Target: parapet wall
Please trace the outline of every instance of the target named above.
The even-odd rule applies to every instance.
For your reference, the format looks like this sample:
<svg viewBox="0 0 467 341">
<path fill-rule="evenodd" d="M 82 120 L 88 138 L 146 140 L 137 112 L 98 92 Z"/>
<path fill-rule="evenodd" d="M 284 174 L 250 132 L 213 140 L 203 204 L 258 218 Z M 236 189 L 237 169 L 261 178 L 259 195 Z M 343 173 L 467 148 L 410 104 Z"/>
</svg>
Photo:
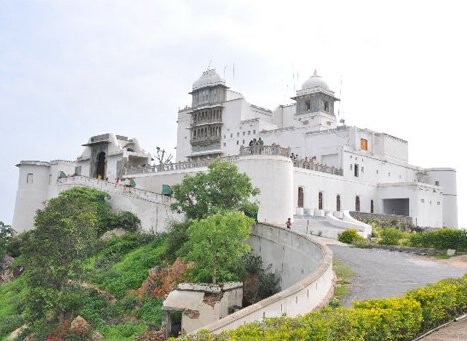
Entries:
<svg viewBox="0 0 467 341">
<path fill-rule="evenodd" d="M 260 223 L 253 230 L 253 234 L 250 240 L 254 252 L 262 256 L 264 265 L 273 264 L 272 270 L 279 274 L 282 279 L 281 285 L 282 291 L 270 297 L 243 309 L 203 328 L 215 334 L 219 333 L 223 330 L 234 329 L 246 323 L 263 320 L 264 318 L 279 317 L 285 314 L 290 317 L 305 314 L 325 303 L 332 292 L 333 288 L 332 251 L 325 245 L 315 242 L 309 237 L 277 226 Z"/>
</svg>

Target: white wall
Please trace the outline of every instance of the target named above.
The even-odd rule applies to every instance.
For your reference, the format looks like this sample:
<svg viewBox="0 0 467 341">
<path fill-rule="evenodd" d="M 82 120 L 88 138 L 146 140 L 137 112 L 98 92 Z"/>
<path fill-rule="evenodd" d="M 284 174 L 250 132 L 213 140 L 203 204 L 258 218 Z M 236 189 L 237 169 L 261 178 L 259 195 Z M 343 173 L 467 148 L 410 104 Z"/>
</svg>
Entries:
<svg viewBox="0 0 467 341">
<path fill-rule="evenodd" d="M 204 328 L 213 333 L 217 334 L 224 330 L 235 329 L 246 323 L 264 320 L 264 318 L 279 317 L 285 314 L 290 317 L 305 314 L 327 302 L 333 290 L 332 252 L 328 247 L 313 241 L 308 237 L 280 227 L 259 224 L 253 229 L 254 240 L 261 240 L 261 242 L 252 244 L 255 251 L 262 255 L 264 264 L 273 263 L 283 277 L 283 287 L 286 280 L 291 286 L 272 296 L 228 316 Z M 281 256 L 290 257 L 286 263 L 281 261 Z M 287 278 L 289 274 L 295 275 L 293 281 Z M 263 253 L 263 245 L 267 251 Z"/>
</svg>

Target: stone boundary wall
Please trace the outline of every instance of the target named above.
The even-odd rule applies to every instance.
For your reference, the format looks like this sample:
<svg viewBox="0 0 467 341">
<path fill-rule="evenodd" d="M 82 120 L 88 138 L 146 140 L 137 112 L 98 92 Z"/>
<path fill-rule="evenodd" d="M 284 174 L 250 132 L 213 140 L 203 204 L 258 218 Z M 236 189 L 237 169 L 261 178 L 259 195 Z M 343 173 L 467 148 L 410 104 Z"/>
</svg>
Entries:
<svg viewBox="0 0 467 341">
<path fill-rule="evenodd" d="M 395 220 L 401 223 L 408 224 L 412 226 L 413 224 L 412 218 L 408 216 L 397 215 L 381 214 L 369 213 L 353 211 L 350 211 L 350 215 L 354 218 L 358 220 L 365 219 L 371 219 L 383 221 L 388 222 Z"/>
<path fill-rule="evenodd" d="M 295 267 L 298 263 L 305 267 L 307 263 L 316 264 L 316 269 L 309 273 L 301 273 L 302 279 L 289 287 L 270 297 L 236 312 L 203 328 L 216 335 L 224 330 L 235 329 L 244 324 L 256 321 L 260 321 L 266 318 L 277 317 L 284 315 L 291 317 L 305 314 L 327 303 L 333 292 L 334 273 L 332 267 L 332 251 L 325 245 L 314 241 L 309 237 L 287 229 L 263 223 L 259 223 L 254 230 L 253 235 L 268 241 L 272 244 L 279 255 L 289 250 L 292 254 L 298 252 L 302 254 L 301 258 L 295 259 Z M 281 266 L 288 266 L 285 262 Z M 253 250 L 259 254 L 259 250 Z"/>
</svg>

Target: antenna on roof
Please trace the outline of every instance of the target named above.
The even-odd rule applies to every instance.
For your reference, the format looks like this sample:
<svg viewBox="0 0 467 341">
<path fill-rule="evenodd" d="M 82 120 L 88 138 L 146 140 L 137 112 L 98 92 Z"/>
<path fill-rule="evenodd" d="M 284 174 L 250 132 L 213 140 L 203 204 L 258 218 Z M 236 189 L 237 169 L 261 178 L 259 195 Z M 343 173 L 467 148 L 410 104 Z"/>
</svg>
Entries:
<svg viewBox="0 0 467 341">
<path fill-rule="evenodd" d="M 340 83 L 339 98 L 340 99 L 338 113 L 338 122 L 345 124 L 345 119 L 342 117 L 341 119 L 341 109 L 342 111 L 342 115 L 343 117 L 342 102 L 342 90 L 343 76 L 341 75 Z"/>
</svg>

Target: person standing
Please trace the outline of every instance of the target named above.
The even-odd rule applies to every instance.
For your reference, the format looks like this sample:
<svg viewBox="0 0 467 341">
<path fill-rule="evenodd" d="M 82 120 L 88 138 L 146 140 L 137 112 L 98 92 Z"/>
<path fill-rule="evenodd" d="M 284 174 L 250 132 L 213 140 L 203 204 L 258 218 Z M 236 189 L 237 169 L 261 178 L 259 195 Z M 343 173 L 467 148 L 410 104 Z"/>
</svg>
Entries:
<svg viewBox="0 0 467 341">
<path fill-rule="evenodd" d="M 292 225 L 292 223 L 291 218 L 288 218 L 286 222 L 286 227 L 287 229 L 291 229 Z"/>
</svg>

